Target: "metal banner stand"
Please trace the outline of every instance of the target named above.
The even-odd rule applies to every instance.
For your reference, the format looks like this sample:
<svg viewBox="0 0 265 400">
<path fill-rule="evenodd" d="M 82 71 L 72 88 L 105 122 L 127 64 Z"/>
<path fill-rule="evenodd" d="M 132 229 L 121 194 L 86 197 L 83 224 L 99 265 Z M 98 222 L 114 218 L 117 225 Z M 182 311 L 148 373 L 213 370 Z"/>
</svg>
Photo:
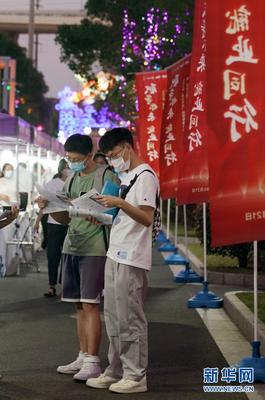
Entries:
<svg viewBox="0 0 265 400">
<path fill-rule="evenodd" d="M 265 357 L 261 357 L 260 350 L 260 341 L 258 341 L 258 245 L 257 241 L 253 241 L 254 253 L 254 340 L 252 343 L 252 357 L 245 357 L 237 364 L 236 368 L 254 368 L 254 380 L 257 381 L 265 382 Z"/>
<path fill-rule="evenodd" d="M 196 308 L 200 307 L 209 308 L 218 308 L 222 307 L 223 303 L 223 299 L 218 297 L 212 292 L 208 292 L 207 269 L 207 238 L 206 215 L 206 204 L 204 201 L 203 206 L 203 238 L 204 258 L 203 256 L 204 273 L 203 290 L 199 292 L 194 296 L 188 300 L 187 304 L 189 308 Z"/>
<path fill-rule="evenodd" d="M 171 252 L 175 251 L 176 248 L 175 247 L 170 241 L 170 211 L 171 199 L 168 199 L 167 202 L 167 218 L 166 237 L 166 242 L 159 247 L 159 251 L 164 252 Z"/>
<path fill-rule="evenodd" d="M 161 229 L 159 234 L 157 238 L 158 243 L 159 242 L 163 242 L 163 243 L 167 242 L 167 240 L 166 236 L 163 231 L 163 201 L 164 200 L 160 199 L 160 207 L 161 223 Z"/>
<path fill-rule="evenodd" d="M 189 267 L 188 254 L 188 244 L 187 223 L 187 218 L 186 205 L 183 205 L 184 225 L 184 233 L 185 239 L 184 237 L 185 249 L 185 255 L 184 262 L 182 262 L 182 265 L 185 265 L 185 269 L 180 271 L 176 276 L 175 275 L 174 281 L 180 283 L 197 282 L 201 282 L 202 278 L 195 272 Z M 180 257 L 182 256 L 177 256 Z"/>
</svg>

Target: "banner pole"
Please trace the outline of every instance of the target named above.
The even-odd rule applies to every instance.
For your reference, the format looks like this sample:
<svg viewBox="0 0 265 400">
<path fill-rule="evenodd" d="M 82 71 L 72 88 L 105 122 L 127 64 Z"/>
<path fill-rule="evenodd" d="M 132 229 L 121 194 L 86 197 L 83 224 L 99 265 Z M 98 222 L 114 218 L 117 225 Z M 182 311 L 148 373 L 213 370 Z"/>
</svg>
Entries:
<svg viewBox="0 0 265 400">
<path fill-rule="evenodd" d="M 163 201 L 160 197 L 160 208 L 161 222 L 161 232 L 163 229 Z"/>
<path fill-rule="evenodd" d="M 177 202 L 176 200 L 175 213 L 175 228 L 174 243 L 175 247 L 177 247 L 178 241 L 178 207 Z"/>
<path fill-rule="evenodd" d="M 208 290 L 207 273 L 207 229 L 206 208 L 206 202 L 203 202 L 203 259 L 204 273 L 203 286 L 203 290 L 199 292 L 194 296 L 188 300 L 188 307 L 191 308 L 205 307 L 206 308 L 218 308 L 222 307 L 223 303 L 223 299 L 219 297 L 213 292 Z"/>
<path fill-rule="evenodd" d="M 206 204 L 207 203 L 203 202 L 203 256 L 204 274 L 204 281 L 207 282 L 207 235 L 206 216 Z"/>
<path fill-rule="evenodd" d="M 254 252 L 254 341 L 257 342 L 258 340 L 257 326 L 258 322 L 258 279 L 257 281 L 258 275 L 258 245 L 257 241 L 255 241 L 253 242 Z"/>
<path fill-rule="evenodd" d="M 170 209 L 171 199 L 168 199 L 167 202 L 167 225 L 166 238 L 169 239 L 170 235 Z"/>
<path fill-rule="evenodd" d="M 187 228 L 187 218 L 186 209 L 186 205 L 183 205 L 183 209 L 184 223 L 184 231 L 185 243 L 186 252 L 185 254 L 187 259 L 188 257 L 188 245 Z"/>
<path fill-rule="evenodd" d="M 237 365 L 240 369 L 242 367 L 245 368 L 253 368 L 254 374 L 254 381 L 265 382 L 265 357 L 261 357 L 260 347 L 261 343 L 258 339 L 258 242 L 253 240 L 254 266 L 253 264 L 254 274 L 254 333 L 254 339 L 252 343 L 252 356 L 248 357 L 244 357 Z"/>
</svg>

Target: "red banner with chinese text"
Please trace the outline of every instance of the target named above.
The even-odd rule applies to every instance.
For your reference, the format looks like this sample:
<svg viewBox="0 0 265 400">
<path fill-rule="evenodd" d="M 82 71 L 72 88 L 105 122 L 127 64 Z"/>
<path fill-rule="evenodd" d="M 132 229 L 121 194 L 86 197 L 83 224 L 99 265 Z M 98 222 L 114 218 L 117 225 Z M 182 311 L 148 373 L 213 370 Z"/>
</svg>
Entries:
<svg viewBox="0 0 265 400">
<path fill-rule="evenodd" d="M 167 83 L 167 73 L 164 71 L 157 71 L 153 72 L 136 73 L 136 87 L 138 99 L 139 115 L 137 130 L 137 134 L 139 142 L 140 150 L 142 157 L 153 169 L 159 176 L 160 137 L 162 117 L 164 103 L 165 99 Z"/>
<path fill-rule="evenodd" d="M 168 80 L 167 87 L 167 92 L 163 116 L 161 131 L 160 154 L 160 191 L 162 199 L 177 198 L 178 182 L 179 158 L 179 149 L 183 134 L 185 123 L 185 114 L 187 103 L 188 83 L 188 79 L 190 71 L 190 55 L 175 63 L 167 69 Z"/>
<path fill-rule="evenodd" d="M 134 138 L 134 149 L 136 153 L 137 153 L 139 157 L 142 157 L 141 152 L 139 141 L 139 119 L 137 116 L 134 121 L 135 131 L 134 130 L 134 135 L 133 140 Z"/>
<path fill-rule="evenodd" d="M 185 128 L 182 142 L 180 148 L 180 160 L 178 182 L 178 192 L 177 201 L 179 205 L 184 204 L 200 203 L 208 201 L 209 191 L 208 159 L 207 146 L 206 100 L 206 0 L 196 0 L 195 4 L 193 37 L 193 44 L 191 58 L 191 65 L 189 83 L 188 101 Z"/>
<path fill-rule="evenodd" d="M 265 8 L 265 2 L 258 0 L 247 0 L 243 2 L 238 0 L 222 0 L 222 2 L 207 1 L 207 116 L 210 130 L 208 143 L 209 155 L 210 201 L 212 237 L 212 246 L 216 246 L 265 239 L 265 164 L 264 160 L 265 150 L 265 93 L 264 89 L 265 69 L 265 53 L 264 48 L 265 26 L 264 22 Z"/>
</svg>

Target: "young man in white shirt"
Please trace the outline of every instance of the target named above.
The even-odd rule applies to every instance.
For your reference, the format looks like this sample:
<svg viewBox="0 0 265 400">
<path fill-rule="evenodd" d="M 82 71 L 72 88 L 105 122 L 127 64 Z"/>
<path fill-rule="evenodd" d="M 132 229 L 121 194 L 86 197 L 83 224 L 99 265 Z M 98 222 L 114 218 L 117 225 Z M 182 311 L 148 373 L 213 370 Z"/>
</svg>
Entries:
<svg viewBox="0 0 265 400">
<path fill-rule="evenodd" d="M 152 246 L 152 228 L 157 195 L 159 188 L 157 177 L 149 165 L 144 163 L 134 151 L 132 133 L 126 128 L 115 128 L 105 134 L 101 139 L 99 143 L 100 150 L 106 155 L 109 162 L 122 178 L 121 192 L 128 186 L 126 197 L 99 196 L 98 201 L 105 206 L 119 208 L 119 212 L 114 220 L 111 232 L 105 272 L 104 307 L 105 322 L 110 343 L 108 355 L 109 365 L 103 374 L 96 378 L 87 379 L 87 385 L 96 388 L 109 388 L 112 392 L 125 393 L 147 392 L 146 374 L 148 358 L 147 322 L 143 309 L 144 298 L 147 287 L 147 273 L 151 268 Z"/>
</svg>

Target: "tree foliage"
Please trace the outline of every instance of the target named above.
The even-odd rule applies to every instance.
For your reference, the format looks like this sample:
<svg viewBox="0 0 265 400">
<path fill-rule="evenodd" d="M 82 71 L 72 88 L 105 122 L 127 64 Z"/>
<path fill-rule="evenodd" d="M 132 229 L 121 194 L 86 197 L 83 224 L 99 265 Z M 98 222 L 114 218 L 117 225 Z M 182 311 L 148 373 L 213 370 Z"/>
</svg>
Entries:
<svg viewBox="0 0 265 400">
<path fill-rule="evenodd" d="M 178 36 L 176 50 L 174 54 L 166 50 L 159 61 L 159 67 L 164 68 L 191 51 L 192 13 L 194 0 L 157 0 L 153 1 L 149 0 L 142 1 L 128 0 L 89 0 L 86 4 L 87 17 L 82 21 L 81 25 L 76 25 L 70 26 L 62 25 L 59 30 L 56 40 L 61 46 L 61 59 L 76 73 L 90 79 L 92 74 L 90 67 L 94 61 L 99 60 L 104 70 L 110 72 L 120 73 L 135 72 L 145 68 L 140 55 L 133 57 L 133 62 L 128 65 L 125 70 L 120 68 L 121 60 L 122 30 L 123 26 L 123 15 L 125 8 L 128 12 L 129 18 L 137 23 L 134 40 L 138 37 L 145 38 L 147 34 L 145 25 L 142 19 L 149 9 L 153 8 L 168 12 L 169 18 L 165 33 L 170 38 L 175 31 L 175 26 L 177 22 L 183 27 L 181 32 Z"/>
<path fill-rule="evenodd" d="M 22 100 L 16 110 L 16 114 L 22 118 L 33 124 L 37 124 L 41 122 L 41 109 L 44 103 L 44 94 L 47 92 L 48 88 L 45 83 L 43 75 L 33 67 L 32 61 L 26 57 L 24 50 L 18 45 L 11 40 L 4 34 L 0 34 L 0 54 L 3 56 L 7 56 L 16 59 L 16 79 L 17 83 L 16 87 L 17 91 L 17 98 Z"/>
<path fill-rule="evenodd" d="M 192 33 L 192 16 L 194 0 L 147 0 L 143 1 L 131 0 L 89 0 L 86 4 L 87 17 L 79 25 L 69 26 L 64 25 L 60 27 L 55 41 L 61 46 L 61 61 L 67 64 L 72 71 L 88 79 L 94 78 L 92 64 L 98 60 L 104 71 L 125 76 L 128 83 L 134 79 L 134 73 L 146 69 L 144 53 L 150 36 L 146 15 L 152 8 L 160 13 L 168 12 L 168 22 L 159 26 L 158 36 L 170 38 L 175 35 L 174 49 L 170 41 L 161 43 L 163 50 L 159 56 L 150 64 L 149 68 L 163 69 L 176 61 L 191 51 Z M 122 66 L 122 58 L 123 26 L 124 9 L 128 12 L 129 20 L 135 23 L 132 40 L 136 44 L 134 48 L 128 44 L 126 56 L 131 60 Z M 125 90 L 126 94 L 125 98 L 121 98 L 121 90 L 117 90 L 119 85 L 110 93 L 108 100 L 116 111 L 122 101 L 125 105 L 125 109 L 129 111 L 132 106 L 130 102 L 134 95 L 134 86 L 130 83 Z M 181 27 L 181 31 L 176 33 L 176 23 Z"/>
</svg>

